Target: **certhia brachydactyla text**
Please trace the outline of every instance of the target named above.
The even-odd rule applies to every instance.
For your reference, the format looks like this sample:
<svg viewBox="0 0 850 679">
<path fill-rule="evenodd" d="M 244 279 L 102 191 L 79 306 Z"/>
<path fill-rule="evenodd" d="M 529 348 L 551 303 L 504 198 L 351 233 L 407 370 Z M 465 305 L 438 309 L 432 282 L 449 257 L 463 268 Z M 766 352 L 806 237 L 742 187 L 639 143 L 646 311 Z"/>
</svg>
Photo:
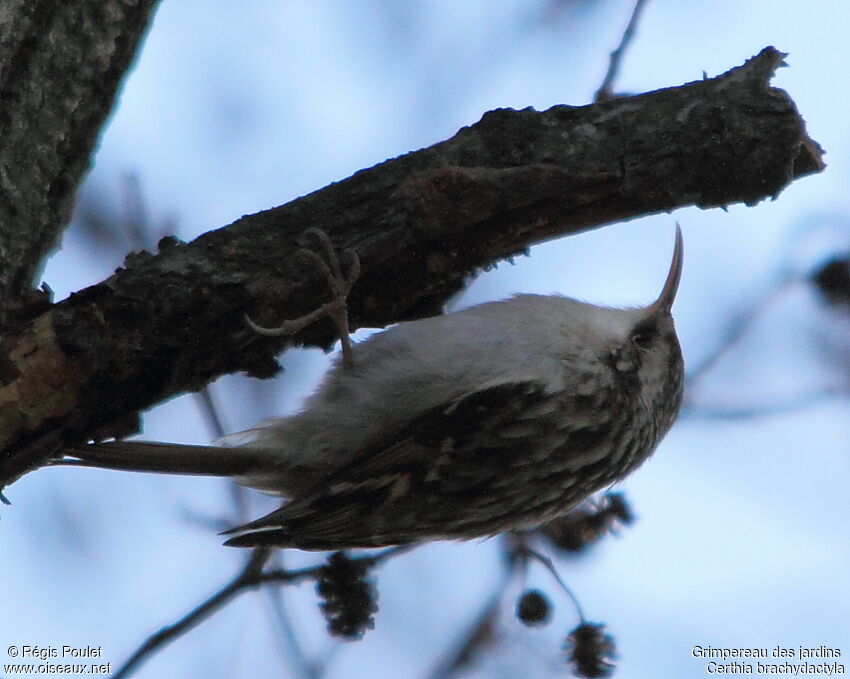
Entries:
<svg viewBox="0 0 850 679">
<path fill-rule="evenodd" d="M 534 526 L 565 514 L 591 494 L 625 477 L 648 457 L 671 426 L 681 405 L 683 361 L 671 313 L 682 269 L 683 239 L 677 226 L 674 255 L 659 299 L 642 308 L 607 308 L 564 297 L 524 294 L 447 315 L 400 324 L 356 344 L 351 366 L 339 359 L 298 414 L 268 421 L 243 434 L 239 448 L 228 448 L 121 442 L 94 446 L 72 453 L 82 464 L 163 471 L 233 474 L 239 482 L 289 498 L 279 510 L 233 530 L 227 545 L 248 547 L 266 545 L 317 550 L 381 546 L 437 539 L 465 539 Z M 337 279 L 331 311 L 337 310 L 356 273 L 343 280 L 335 259 L 325 270 Z M 322 234 L 326 257 L 335 258 L 326 236 Z"/>
</svg>

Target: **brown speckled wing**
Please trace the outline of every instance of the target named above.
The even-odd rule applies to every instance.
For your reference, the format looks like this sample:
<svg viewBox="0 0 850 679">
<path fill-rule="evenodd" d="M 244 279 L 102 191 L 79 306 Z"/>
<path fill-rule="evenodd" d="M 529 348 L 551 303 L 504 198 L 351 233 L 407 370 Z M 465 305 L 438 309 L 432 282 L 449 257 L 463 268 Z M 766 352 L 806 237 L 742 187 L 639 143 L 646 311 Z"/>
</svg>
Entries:
<svg viewBox="0 0 850 679">
<path fill-rule="evenodd" d="M 553 398 L 539 381 L 525 381 L 499 385 L 471 393 L 421 416 L 390 441 L 371 447 L 312 490 L 265 517 L 228 532 L 240 534 L 224 543 L 231 546 L 290 546 L 305 549 L 333 549 L 401 544 L 431 538 L 465 538 L 490 534 L 524 525 L 532 525 L 560 513 L 573 503 L 571 487 L 582 464 L 575 461 L 607 436 L 606 421 L 583 417 L 580 429 L 571 429 L 566 412 L 575 408 L 571 397 Z"/>
</svg>

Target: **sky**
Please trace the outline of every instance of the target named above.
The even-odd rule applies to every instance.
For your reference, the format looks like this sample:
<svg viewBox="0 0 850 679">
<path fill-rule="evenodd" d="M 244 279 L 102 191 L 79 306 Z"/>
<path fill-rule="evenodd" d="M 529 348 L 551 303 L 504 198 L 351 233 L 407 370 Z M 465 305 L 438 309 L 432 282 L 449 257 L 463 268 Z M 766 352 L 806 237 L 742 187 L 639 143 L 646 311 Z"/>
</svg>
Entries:
<svg viewBox="0 0 850 679">
<path fill-rule="evenodd" d="M 528 255 L 478 277 L 449 307 L 458 308 L 520 292 L 559 293 L 610 305 L 646 303 L 656 297 L 669 265 L 675 220 L 685 232 L 685 269 L 674 312 L 686 362 L 691 368 L 713 352 L 735 319 L 752 320 L 751 328 L 688 393 L 688 408 L 649 462 L 622 484 L 639 519 L 581 559 L 559 561 L 559 569 L 591 620 L 606 623 L 620 649 L 617 678 L 707 676 L 706 661 L 693 658 L 694 646 L 725 648 L 828 646 L 850 655 L 848 508 L 850 409 L 846 393 L 807 400 L 796 408 L 770 408 L 847 382 L 850 321 L 823 303 L 805 277 L 829 256 L 850 251 L 848 168 L 850 100 L 843 92 L 850 7 L 840 0 L 688 3 L 650 0 L 617 82 L 620 91 L 642 92 L 723 73 L 771 44 L 790 54 L 773 83 L 790 92 L 812 135 L 826 150 L 827 171 L 792 183 L 775 201 L 721 210 L 683 209 L 536 246 Z M 631 12 L 632 2 L 609 0 L 558 3 L 526 0 L 320 1 L 311 2 L 164 0 L 107 128 L 81 195 L 119 219 L 131 175 L 137 178 L 151 223 L 185 240 L 302 195 L 389 158 L 443 140 L 493 108 L 589 104 Z M 104 660 L 119 665 L 148 635 L 177 619 L 237 573 L 245 554 L 222 548 L 214 527 L 236 517 L 226 481 L 60 468 L 32 473 L 5 491 L 14 505 L 2 508 L 0 577 L 5 587 L 0 641 L 18 645 L 101 646 Z M 327 677 L 427 676 L 499 585 L 501 572 L 499 543 L 494 541 L 433 544 L 393 560 L 376 572 L 381 606 L 375 629 L 356 645 L 328 641 L 310 585 L 282 591 L 304 653 L 327 662 Z M 139 677 L 299 676 L 266 594 L 252 592 L 155 656 L 137 673 Z M 329 358 L 318 350 L 287 352 L 281 378 L 256 385 L 240 375 L 221 378 L 211 388 L 229 432 L 244 429 L 266 417 L 291 412 L 319 380 Z M 551 594 L 556 618 L 546 628 L 527 630 L 504 610 L 502 642 L 467 676 L 565 676 L 559 648 L 576 614 L 546 573 L 533 569 L 530 582 Z M 92 240 L 77 220 L 43 272 L 58 299 L 108 276 L 127 252 L 120 242 L 92 256 Z M 144 437 L 153 440 L 206 443 L 212 438 L 193 396 L 173 400 L 145 416 Z M 289 567 L 313 562 L 314 556 L 289 551 L 282 556 Z M 250 510 L 257 517 L 272 501 L 256 497 Z M 756 417 L 727 415 L 753 407 L 766 411 Z"/>
</svg>

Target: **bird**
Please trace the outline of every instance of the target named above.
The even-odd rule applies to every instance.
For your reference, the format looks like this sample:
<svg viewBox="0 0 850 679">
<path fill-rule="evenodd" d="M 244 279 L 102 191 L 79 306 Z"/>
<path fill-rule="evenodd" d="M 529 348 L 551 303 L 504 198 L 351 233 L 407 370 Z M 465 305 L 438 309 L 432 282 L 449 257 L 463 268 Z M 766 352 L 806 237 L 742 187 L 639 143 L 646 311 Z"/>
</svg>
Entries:
<svg viewBox="0 0 850 679">
<path fill-rule="evenodd" d="M 591 495 L 625 478 L 648 458 L 673 424 L 682 402 L 684 363 L 671 312 L 683 266 L 683 237 L 677 223 L 672 261 L 659 297 L 646 307 L 603 307 L 561 295 L 522 294 L 443 315 L 398 324 L 352 345 L 347 336 L 346 297 L 359 273 L 359 259 L 348 250 L 353 263 L 345 277 L 327 234 L 317 232 L 325 257 L 308 250 L 327 275 L 333 299 L 316 312 L 273 329 L 246 322 L 260 334 L 290 334 L 323 315 L 330 315 L 339 327 L 344 350 L 297 414 L 267 420 L 249 430 L 225 438 L 224 445 L 196 446 L 127 441 L 81 446 L 68 452 L 71 463 L 122 469 L 227 475 L 238 482 L 285 498 L 280 509 L 225 532 L 227 546 L 331 550 L 393 546 L 436 540 L 465 540 L 536 527 L 566 514 Z"/>
</svg>

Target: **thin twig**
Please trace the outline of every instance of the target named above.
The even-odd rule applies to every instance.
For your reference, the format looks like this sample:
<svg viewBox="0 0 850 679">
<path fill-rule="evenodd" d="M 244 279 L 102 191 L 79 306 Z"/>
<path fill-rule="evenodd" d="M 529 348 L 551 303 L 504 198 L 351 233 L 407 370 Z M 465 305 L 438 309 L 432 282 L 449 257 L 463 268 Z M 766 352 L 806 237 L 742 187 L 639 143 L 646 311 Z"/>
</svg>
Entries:
<svg viewBox="0 0 850 679">
<path fill-rule="evenodd" d="M 213 435 L 212 438 L 219 439 L 225 435 L 225 428 L 217 406 L 208 385 L 195 394 L 198 405 L 205 420 L 207 427 Z"/>
<path fill-rule="evenodd" d="M 148 638 L 126 662 L 116 672 L 112 679 L 124 679 L 132 674 L 141 664 L 162 647 L 194 628 L 243 592 L 269 582 L 291 584 L 318 577 L 325 568 L 324 564 L 291 571 L 276 569 L 263 573 L 262 570 L 270 555 L 270 548 L 259 548 L 254 550 L 246 565 L 238 575 L 229 583 L 173 624 L 166 626 Z M 390 557 L 413 548 L 410 544 L 398 547 L 392 547 L 373 555 L 359 557 L 353 560 L 364 562 L 369 566 L 374 566 Z"/>
<path fill-rule="evenodd" d="M 195 394 L 196 401 L 213 440 L 218 440 L 225 436 L 226 429 L 218 407 L 212 393 L 211 389 L 208 385 Z M 236 523 L 244 523 L 249 509 L 247 492 L 245 487 L 236 483 L 228 483 L 227 487 L 234 510 Z"/>
<path fill-rule="evenodd" d="M 284 648 L 284 657 L 291 666 L 295 676 L 311 679 L 321 679 L 325 672 L 325 665 L 319 661 L 311 662 L 301 644 L 291 617 L 285 607 L 281 588 L 266 588 L 266 595 L 273 618 L 279 628 Z M 221 439 L 225 434 L 225 426 L 209 385 L 196 393 L 196 399 L 213 439 Z M 244 515 L 247 509 L 247 499 L 244 486 L 230 482 L 229 489 L 239 523 L 245 523 Z M 282 551 L 273 555 L 276 567 L 282 567 Z"/>
<path fill-rule="evenodd" d="M 686 381 L 689 389 L 693 389 L 696 382 L 715 366 L 719 360 L 747 334 L 767 309 L 775 303 L 788 288 L 797 280 L 789 275 L 781 275 L 766 293 L 752 302 L 744 309 L 740 310 L 727 326 L 714 350 L 687 372 Z"/>
<path fill-rule="evenodd" d="M 470 625 L 468 630 L 447 656 L 443 658 L 429 675 L 427 679 L 451 679 L 465 670 L 474 660 L 476 655 L 482 651 L 494 641 L 495 627 L 507 587 L 516 573 L 519 561 L 507 560 L 505 571 L 487 602 Z"/>
<path fill-rule="evenodd" d="M 283 592 L 282 588 L 266 588 L 265 593 L 274 619 L 280 632 L 282 656 L 291 667 L 293 675 L 307 679 L 319 679 L 325 674 L 326 664 L 318 659 L 312 660 L 308 657 L 301 643 L 291 616 L 284 603 Z M 283 552 L 278 552 L 274 556 L 277 566 L 282 567 L 282 558 Z"/>
<path fill-rule="evenodd" d="M 155 236 L 148 203 L 144 194 L 138 174 L 133 172 L 123 173 L 121 180 L 121 191 L 122 195 L 121 216 L 119 223 L 128 236 L 130 245 L 133 250 L 151 249 L 158 239 Z"/>
<path fill-rule="evenodd" d="M 609 64 L 606 74 L 600 87 L 597 91 L 594 98 L 595 103 L 606 101 L 614 98 L 613 89 L 613 83 L 619 73 L 621 64 L 625 51 L 635 36 L 637 26 L 641 12 L 647 0 L 636 0 L 631 17 L 618 46 L 610 55 Z"/>
<path fill-rule="evenodd" d="M 789 267 L 783 267 L 768 290 L 737 313 L 725 330 L 715 348 L 686 374 L 686 395 L 680 414 L 681 418 L 720 420 L 750 419 L 789 412 L 812 406 L 827 398 L 850 395 L 850 384 L 827 384 L 782 398 L 773 402 L 743 406 L 718 405 L 704 404 L 694 398 L 695 386 L 716 364 L 750 332 L 757 322 L 792 286 L 800 281 L 799 276 L 794 275 Z"/>
<path fill-rule="evenodd" d="M 534 559 L 546 568 L 557 583 L 572 601 L 582 623 L 585 619 L 582 608 L 576 596 L 560 576 L 551 558 L 530 547 L 530 539 L 534 533 L 523 531 L 518 531 L 512 534 L 511 542 L 509 546 L 511 561 L 517 564 L 524 576 L 527 574 L 527 564 L 530 559 Z"/>
<path fill-rule="evenodd" d="M 249 588 L 256 587 L 259 583 L 258 577 L 271 552 L 268 548 L 259 548 L 254 551 L 242 571 L 228 584 L 176 622 L 163 628 L 148 638 L 126 662 L 116 672 L 113 679 L 120 679 L 130 676 L 142 663 L 163 646 L 189 631 L 209 617 L 241 592 Z"/>
<path fill-rule="evenodd" d="M 572 591 L 566 584 L 558 572 L 551 558 L 531 549 L 527 550 L 528 555 L 534 558 L 547 569 L 558 584 L 571 600 L 575 607 L 582 624 L 586 620 L 582 608 L 578 599 Z"/>
</svg>

